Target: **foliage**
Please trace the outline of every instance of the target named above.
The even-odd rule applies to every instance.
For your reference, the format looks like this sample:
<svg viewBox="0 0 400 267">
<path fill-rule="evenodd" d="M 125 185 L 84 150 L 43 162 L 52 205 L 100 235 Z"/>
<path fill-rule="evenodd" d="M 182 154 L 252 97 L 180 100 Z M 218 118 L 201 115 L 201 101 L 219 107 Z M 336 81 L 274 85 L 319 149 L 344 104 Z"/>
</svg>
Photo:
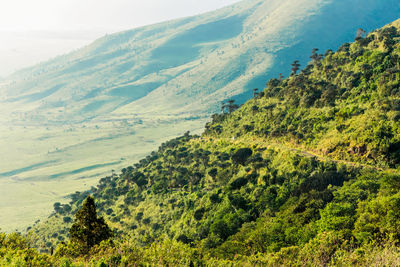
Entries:
<svg viewBox="0 0 400 267">
<path fill-rule="evenodd" d="M 335 53 L 328 51 L 323 58 L 314 48 L 311 62 L 297 75 L 295 69 L 288 79 L 273 79 L 268 82 L 263 97 L 257 97 L 245 103 L 241 109 L 207 124 L 206 135 L 218 138 L 258 137 L 274 142 L 278 141 L 293 146 L 293 144 L 318 152 L 334 159 L 365 163 L 394 168 L 400 167 L 400 122 L 399 118 L 400 102 L 400 69 L 399 65 L 400 53 L 399 30 L 393 26 L 378 30 L 352 44 L 345 44 Z"/>
<path fill-rule="evenodd" d="M 93 197 L 88 196 L 84 202 L 82 206 L 77 212 L 75 221 L 70 230 L 71 242 L 79 244 L 82 249 L 82 253 L 86 253 L 95 245 L 99 244 L 100 242 L 109 238 L 112 236 L 111 231 L 101 216 L 100 219 L 97 215 L 96 209 Z"/>
<path fill-rule="evenodd" d="M 56 212 L 48 221 L 32 228 L 28 239 L 39 247 L 59 243 L 55 253 L 48 261 L 66 265 L 125 266 L 134 265 L 239 266 L 268 265 L 272 266 L 395 265 L 400 263 L 400 224 L 400 185 L 399 160 L 400 128 L 399 121 L 390 116 L 399 111 L 400 97 L 398 87 L 400 81 L 398 60 L 400 56 L 399 34 L 397 28 L 384 28 L 364 37 L 359 37 L 354 44 L 345 44 L 335 53 L 328 51 L 324 57 L 313 51 L 312 62 L 298 74 L 296 69 L 288 79 L 274 79 L 269 81 L 264 92 L 229 114 L 215 114 L 202 136 L 186 134 L 163 144 L 155 151 L 134 165 L 123 169 L 120 174 L 102 178 L 98 186 L 89 192 L 74 194 L 68 208 L 59 203 L 54 205 Z M 67 219 L 76 213 L 77 222 L 71 228 L 71 241 L 63 244 L 60 239 L 68 239 Z M 95 197 L 100 215 L 106 220 L 98 219 L 93 198 L 89 197 L 82 203 L 90 192 Z M 83 231 L 86 220 L 97 226 L 88 232 Z M 111 235 L 105 221 L 115 230 L 115 238 L 103 241 Z"/>
<path fill-rule="evenodd" d="M 0 266 L 52 266 L 52 262 L 49 255 L 43 254 L 38 253 L 37 250 L 29 246 L 27 240 L 20 235 L 16 233 L 8 234 L 8 235 L 0 233 Z"/>
</svg>

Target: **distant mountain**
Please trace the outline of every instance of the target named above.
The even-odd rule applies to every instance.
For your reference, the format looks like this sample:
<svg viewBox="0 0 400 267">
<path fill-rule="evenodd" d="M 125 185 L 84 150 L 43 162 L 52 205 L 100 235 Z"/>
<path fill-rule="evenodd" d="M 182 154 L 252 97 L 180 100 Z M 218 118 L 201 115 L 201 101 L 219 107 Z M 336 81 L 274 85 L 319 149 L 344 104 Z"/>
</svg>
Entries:
<svg viewBox="0 0 400 267">
<path fill-rule="evenodd" d="M 183 114 L 188 115 L 209 113 L 216 110 L 220 101 L 233 97 L 243 100 L 248 99 L 250 95 L 248 91 L 257 87 L 262 88 L 265 80 L 281 73 L 288 74 L 290 70 L 289 64 L 296 59 L 305 64 L 314 46 L 323 51 L 327 49 L 336 49 L 339 44 L 353 40 L 359 27 L 367 31 L 380 27 L 394 20 L 400 11 L 400 3 L 395 0 L 340 0 L 336 1 L 318 0 L 247 0 L 214 12 L 136 29 L 106 36 L 75 52 L 18 72 L 11 76 L 12 83 L 2 88 L 2 98 L 6 101 L 30 107 L 23 112 L 35 111 L 36 116 L 33 120 L 44 115 L 47 120 L 62 121 L 79 121 L 102 115 L 111 115 L 135 114 L 135 116 L 151 116 L 155 113 L 168 115 L 175 114 Z"/>
<path fill-rule="evenodd" d="M 0 81 L 0 204 L 0 228 L 8 230 L 28 225 L 37 218 L 46 216 L 52 203 L 62 200 L 72 192 L 85 190 L 96 184 L 99 178 L 137 161 L 164 141 L 182 134 L 187 131 L 200 132 L 210 115 L 219 110 L 221 101 L 233 98 L 240 102 L 250 99 L 252 88 L 263 88 L 267 80 L 282 73 L 286 77 L 290 72 L 292 62 L 298 59 L 303 66 L 308 61 L 313 48 L 319 48 L 322 53 L 327 49 L 337 49 L 342 43 L 353 41 L 358 28 L 362 28 L 367 32 L 393 21 L 400 12 L 399 0 L 245 0 L 234 5 L 201 15 L 153 25 L 106 36 L 83 48 L 30 68 L 22 70 Z"/>
</svg>

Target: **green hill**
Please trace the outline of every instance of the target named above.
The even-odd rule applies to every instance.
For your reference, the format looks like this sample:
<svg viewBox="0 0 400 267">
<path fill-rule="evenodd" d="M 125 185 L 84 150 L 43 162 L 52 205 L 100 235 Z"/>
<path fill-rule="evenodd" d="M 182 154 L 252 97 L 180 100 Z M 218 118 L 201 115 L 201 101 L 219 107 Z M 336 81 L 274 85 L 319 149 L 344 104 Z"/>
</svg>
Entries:
<svg viewBox="0 0 400 267">
<path fill-rule="evenodd" d="M 164 142 L 189 130 L 194 133 L 200 133 L 211 114 L 219 110 L 221 101 L 233 98 L 240 104 L 250 99 L 252 88 L 263 88 L 266 81 L 282 73 L 286 77 L 290 72 L 290 64 L 296 59 L 305 64 L 313 47 L 336 50 L 343 42 L 353 41 L 359 26 L 368 32 L 381 27 L 399 17 L 400 7 L 398 0 L 357 0 L 244 0 L 233 5 L 208 13 L 107 35 L 76 51 L 19 71 L 0 81 L 0 151 L 4 151 L 0 165 L 0 212 L 0 226 L 7 231 L 25 228 L 35 220 L 46 218 L 53 202 L 62 201 L 72 192 L 87 190 L 97 184 L 99 177 L 110 175 L 111 169 L 118 170 L 137 161 Z"/>
<path fill-rule="evenodd" d="M 201 136 L 187 134 L 162 144 L 159 149 L 132 166 L 122 169 L 121 173 L 102 178 L 96 188 L 86 192 L 76 192 L 68 204 L 55 203 L 55 212 L 44 222 L 35 224 L 28 232 L 27 239 L 44 252 L 68 239 L 68 231 L 75 213 L 89 193 L 94 195 L 99 212 L 114 231 L 114 241 L 104 243 L 93 250 L 89 256 L 76 258 L 73 245 L 63 245 L 56 250 L 56 256 L 46 260 L 58 264 L 65 262 L 106 264 L 113 266 L 126 264 L 195 265 L 209 264 L 213 266 L 242 265 L 326 266 L 330 265 L 395 266 L 400 262 L 399 237 L 400 131 L 400 65 L 400 20 L 342 47 L 336 52 L 328 51 L 321 55 L 314 51 L 311 62 L 297 74 L 295 68 L 290 78 L 269 80 L 265 90 L 236 110 L 226 114 L 215 114 Z"/>
</svg>

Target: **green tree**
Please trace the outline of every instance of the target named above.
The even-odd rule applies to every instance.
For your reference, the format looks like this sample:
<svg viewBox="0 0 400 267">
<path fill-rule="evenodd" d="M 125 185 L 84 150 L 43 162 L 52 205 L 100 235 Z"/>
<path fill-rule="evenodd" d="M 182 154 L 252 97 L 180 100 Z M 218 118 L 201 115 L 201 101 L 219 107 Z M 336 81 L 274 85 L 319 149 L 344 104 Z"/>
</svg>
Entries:
<svg viewBox="0 0 400 267">
<path fill-rule="evenodd" d="M 228 113 L 231 113 L 238 109 L 239 107 L 236 103 L 235 105 L 235 100 L 233 99 L 231 99 L 226 102 L 228 102 L 227 106 L 228 110 Z"/>
<path fill-rule="evenodd" d="M 295 60 L 291 65 L 292 67 L 291 71 L 291 75 L 296 75 L 296 74 L 299 69 L 301 65 L 300 65 L 298 60 Z"/>
<path fill-rule="evenodd" d="M 312 60 L 314 64 L 322 60 L 322 55 L 317 53 L 319 50 L 318 48 L 313 48 L 312 53 L 312 55 L 310 57 Z"/>
<path fill-rule="evenodd" d="M 360 38 L 362 38 L 366 36 L 366 31 L 361 28 L 360 27 L 357 31 L 356 36 L 356 40 Z"/>
<path fill-rule="evenodd" d="M 84 202 L 81 208 L 77 212 L 75 216 L 76 217 L 75 221 L 70 230 L 71 241 L 77 243 L 81 244 L 84 253 L 88 253 L 89 249 L 100 243 L 101 241 L 109 239 L 113 235 L 110 229 L 102 217 L 98 217 L 97 215 L 95 203 L 93 197 L 89 195 Z"/>
<path fill-rule="evenodd" d="M 59 202 L 57 202 L 53 204 L 54 210 L 56 213 L 61 213 L 62 211 L 61 203 Z"/>
<path fill-rule="evenodd" d="M 242 149 L 238 149 L 231 157 L 232 161 L 236 164 L 238 164 L 245 165 L 245 164 L 247 160 L 252 154 L 253 153 L 251 149 L 249 148 L 240 148 Z"/>
</svg>

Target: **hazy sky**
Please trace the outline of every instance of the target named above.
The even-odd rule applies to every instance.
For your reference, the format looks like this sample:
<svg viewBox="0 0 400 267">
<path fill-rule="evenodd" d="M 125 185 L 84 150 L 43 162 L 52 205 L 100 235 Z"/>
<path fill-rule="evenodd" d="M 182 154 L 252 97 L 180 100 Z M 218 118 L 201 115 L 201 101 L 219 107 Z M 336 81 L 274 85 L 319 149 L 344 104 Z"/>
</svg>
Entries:
<svg viewBox="0 0 400 267">
<path fill-rule="evenodd" d="M 169 19 L 174 18 L 197 14 L 218 8 L 239 1 L 237 0 L 0 0 L 0 30 L 49 30 L 104 29 L 117 30 L 135 27 Z"/>
<path fill-rule="evenodd" d="M 213 10 L 240 1 L 238 0 L 0 0 L 0 63 L 0 76 L 6 76 L 16 70 L 67 52 L 80 47 L 105 34 L 181 17 L 189 16 Z"/>
</svg>

